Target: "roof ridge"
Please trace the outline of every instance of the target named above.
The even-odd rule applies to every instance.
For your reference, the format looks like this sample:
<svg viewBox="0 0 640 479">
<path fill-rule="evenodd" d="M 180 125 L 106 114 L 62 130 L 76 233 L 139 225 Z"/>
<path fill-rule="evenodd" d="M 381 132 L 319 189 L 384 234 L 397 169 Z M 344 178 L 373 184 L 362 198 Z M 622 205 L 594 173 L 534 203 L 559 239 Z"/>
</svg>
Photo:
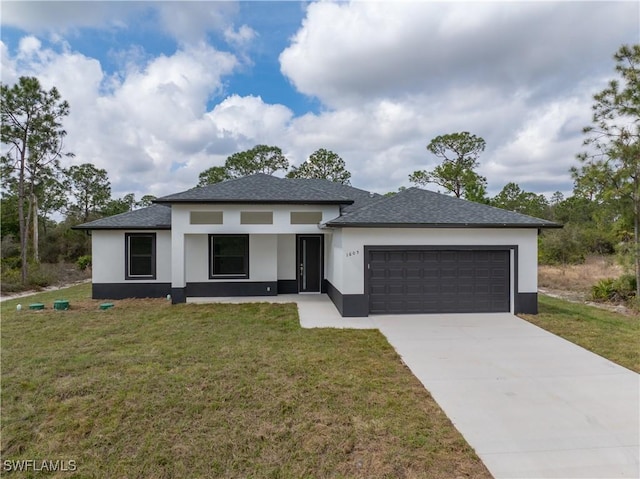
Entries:
<svg viewBox="0 0 640 479">
<path fill-rule="evenodd" d="M 371 194 L 379 196 L 383 196 L 378 193 L 372 192 L 355 186 L 337 182 L 328 179 L 322 178 L 284 178 L 288 180 L 301 181 L 323 181 L 339 187 L 344 187 L 354 189 L 360 192 L 365 193 L 371 195 Z"/>
<path fill-rule="evenodd" d="M 361 213 L 361 212 L 381 203 L 382 202 L 386 200 L 389 200 L 391 197 L 383 195 L 378 195 L 381 196 L 374 201 L 353 210 L 343 215 L 339 215 L 341 216 L 339 217 L 346 218 L 357 213 Z"/>
<path fill-rule="evenodd" d="M 329 193 L 326 191 L 310 185 L 306 187 L 309 188 L 319 193 L 325 194 Z M 310 180 L 307 178 L 282 178 L 288 182 L 292 180 L 304 180 Z M 336 195 L 346 200 L 353 200 L 353 198 L 350 198 L 345 196 L 341 194 Z M 331 181 L 329 180 L 317 178 L 312 179 L 315 180 L 323 180 L 329 182 Z"/>
</svg>

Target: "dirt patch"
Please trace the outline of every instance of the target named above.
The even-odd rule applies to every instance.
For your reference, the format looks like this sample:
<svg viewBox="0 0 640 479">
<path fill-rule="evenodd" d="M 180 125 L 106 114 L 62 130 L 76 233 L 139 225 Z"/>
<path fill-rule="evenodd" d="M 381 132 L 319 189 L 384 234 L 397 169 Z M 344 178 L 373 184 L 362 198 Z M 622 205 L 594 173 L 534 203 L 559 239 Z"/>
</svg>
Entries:
<svg viewBox="0 0 640 479">
<path fill-rule="evenodd" d="M 538 271 L 538 283 L 540 287 L 557 291 L 565 291 L 582 294 L 584 300 L 590 292 L 592 287 L 597 281 L 607 278 L 616 278 L 622 275 L 623 271 L 622 267 L 615 262 L 615 258 L 610 256 L 595 256 L 587 258 L 584 264 L 564 265 L 540 265 Z"/>
<path fill-rule="evenodd" d="M 549 296 L 566 300 L 571 302 L 587 304 L 592 306 L 630 316 L 639 314 L 623 304 L 609 303 L 598 303 L 590 301 L 591 290 L 592 286 L 602 279 L 619 277 L 624 273 L 623 268 L 617 264 L 613 256 L 591 256 L 583 264 L 563 265 L 540 265 L 538 269 L 538 278 L 539 292 Z"/>
</svg>

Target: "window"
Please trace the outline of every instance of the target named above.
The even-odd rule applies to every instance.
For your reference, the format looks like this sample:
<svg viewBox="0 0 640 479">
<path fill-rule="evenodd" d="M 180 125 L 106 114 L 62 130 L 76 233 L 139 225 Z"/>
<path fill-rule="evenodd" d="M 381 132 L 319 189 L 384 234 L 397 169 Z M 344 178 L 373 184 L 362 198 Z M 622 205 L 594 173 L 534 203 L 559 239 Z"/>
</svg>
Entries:
<svg viewBox="0 0 640 479">
<path fill-rule="evenodd" d="M 195 225 L 200 224 L 223 224 L 223 211 L 190 211 L 190 223 Z"/>
<path fill-rule="evenodd" d="M 125 279 L 131 280 L 140 279 L 156 279 L 156 233 L 129 233 L 125 235 L 125 258 L 126 264 Z"/>
<path fill-rule="evenodd" d="M 309 212 L 290 212 L 290 224 L 316 224 L 316 225 L 322 221 L 322 212 L 311 211 Z"/>
<path fill-rule="evenodd" d="M 227 278 L 249 278 L 249 235 L 210 235 L 210 279 Z"/>
<path fill-rule="evenodd" d="M 273 212 L 253 212 L 241 211 L 241 219 L 240 223 L 244 225 L 252 225 L 269 224 L 273 224 Z"/>
</svg>

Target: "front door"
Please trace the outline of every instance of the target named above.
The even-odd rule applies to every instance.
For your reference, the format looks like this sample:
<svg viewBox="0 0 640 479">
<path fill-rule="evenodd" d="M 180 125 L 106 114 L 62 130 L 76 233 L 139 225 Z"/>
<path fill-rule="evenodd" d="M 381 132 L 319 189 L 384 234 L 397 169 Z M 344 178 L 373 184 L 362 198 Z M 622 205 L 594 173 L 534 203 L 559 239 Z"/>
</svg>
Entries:
<svg viewBox="0 0 640 479">
<path fill-rule="evenodd" d="M 322 256 L 322 235 L 300 235 L 298 238 L 297 250 L 298 248 L 298 291 L 302 293 L 311 292 L 321 292 L 322 270 L 323 259 Z"/>
</svg>

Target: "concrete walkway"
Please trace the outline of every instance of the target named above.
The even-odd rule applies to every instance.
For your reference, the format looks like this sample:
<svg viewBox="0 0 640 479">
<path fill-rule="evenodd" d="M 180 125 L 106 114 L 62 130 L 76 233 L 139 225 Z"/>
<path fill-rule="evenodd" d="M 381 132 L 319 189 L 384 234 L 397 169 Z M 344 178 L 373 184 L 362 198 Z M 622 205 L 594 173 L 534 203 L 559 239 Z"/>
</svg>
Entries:
<svg viewBox="0 0 640 479">
<path fill-rule="evenodd" d="M 326 295 L 281 295 L 267 298 L 214 298 L 220 302 L 294 302 L 298 304 L 301 325 L 306 328 L 377 328 L 384 334 L 414 374 L 431 394 L 496 478 L 640 478 L 640 376 L 510 314 L 418 315 L 374 316 L 367 318 L 342 318 Z"/>
</svg>

